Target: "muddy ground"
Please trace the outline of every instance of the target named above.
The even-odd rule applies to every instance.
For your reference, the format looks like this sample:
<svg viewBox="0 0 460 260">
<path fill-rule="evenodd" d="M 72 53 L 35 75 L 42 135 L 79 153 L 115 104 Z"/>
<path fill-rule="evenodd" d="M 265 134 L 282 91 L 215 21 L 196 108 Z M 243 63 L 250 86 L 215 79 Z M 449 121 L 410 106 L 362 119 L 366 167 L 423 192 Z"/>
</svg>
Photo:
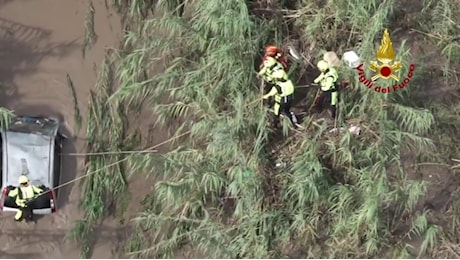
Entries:
<svg viewBox="0 0 460 260">
<path fill-rule="evenodd" d="M 105 8 L 104 1 L 93 1 L 95 12 L 95 30 L 99 39 L 83 59 L 82 51 L 85 33 L 84 24 L 88 4 L 86 0 L 1 0 L 0 5 L 0 82 L 2 83 L 0 97 L 1 106 L 11 109 L 19 114 L 55 116 L 63 120 L 63 132 L 70 137 L 64 146 L 64 153 L 83 153 L 85 149 L 85 121 L 81 131 L 77 132 L 74 114 L 73 98 L 66 77 L 67 72 L 74 83 L 82 117 L 86 117 L 89 91 L 94 88 L 96 77 L 95 66 L 99 67 L 103 60 L 105 47 L 118 47 L 121 35 L 121 26 L 119 16 Z M 82 214 L 78 208 L 80 189 L 78 182 L 67 186 L 61 190 L 58 200 L 60 208 L 57 214 L 39 219 L 37 224 L 14 223 L 12 214 L 0 214 L 0 258 L 79 258 L 80 251 L 77 245 L 71 242 L 64 242 L 64 237 L 73 224 Z M 115 258 L 114 253 L 125 235 L 125 228 L 116 220 L 102 223 L 92 258 Z M 64 156 L 62 182 L 68 181 L 82 174 L 83 157 Z M 129 184 L 136 191 L 149 190 L 149 185 L 145 184 L 145 179 Z M 144 194 L 135 193 L 128 212 L 136 212 L 136 208 Z"/>
</svg>

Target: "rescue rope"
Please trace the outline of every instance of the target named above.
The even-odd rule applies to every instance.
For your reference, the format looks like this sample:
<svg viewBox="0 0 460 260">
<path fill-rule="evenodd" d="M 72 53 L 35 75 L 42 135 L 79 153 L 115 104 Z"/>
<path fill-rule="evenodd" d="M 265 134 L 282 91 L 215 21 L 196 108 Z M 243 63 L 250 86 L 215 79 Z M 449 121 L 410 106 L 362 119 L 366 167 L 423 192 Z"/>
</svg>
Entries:
<svg viewBox="0 0 460 260">
<path fill-rule="evenodd" d="M 98 169 L 66 182 L 55 187 L 47 191 L 40 193 L 30 200 L 34 200 L 43 195 L 53 190 L 56 190 L 73 183 L 90 176 L 96 173 L 100 172 L 106 168 L 118 165 L 120 163 L 125 161 L 129 159 L 129 157 L 127 157 L 112 163 L 104 166 L 104 168 Z M 153 152 L 158 152 L 155 149 L 165 144 L 189 134 L 193 131 L 189 130 L 179 135 L 171 138 L 170 138 L 160 143 L 146 149 L 137 151 L 106 152 L 94 153 L 89 153 L 86 155 L 107 154 L 126 153 L 133 154 L 137 154 Z M 245 105 L 246 108 L 263 99 L 260 97 Z M 78 155 L 84 155 L 83 154 Z M 69 155 L 71 154 L 66 154 Z"/>
<path fill-rule="evenodd" d="M 145 153 L 154 153 L 159 152 L 156 150 L 134 150 L 130 151 L 122 151 L 104 152 L 99 152 L 81 153 L 61 153 L 61 155 L 70 156 L 90 156 L 103 155 L 122 154 L 126 154 Z"/>
<path fill-rule="evenodd" d="M 106 168 L 107 168 L 118 165 L 120 163 L 125 161 L 129 159 L 129 157 L 127 157 L 112 163 L 104 166 L 104 168 L 98 169 L 90 172 L 59 185 L 37 195 L 33 198 L 30 200 L 34 200 L 43 195 L 53 190 L 56 190 L 68 185 L 85 178 L 90 176 L 96 173 L 100 172 Z M 143 150 L 137 151 L 132 151 L 133 154 L 137 154 L 136 153 L 140 154 L 144 152 L 150 152 L 154 151 L 153 149 L 157 148 L 160 146 L 182 137 L 191 133 L 191 129 L 177 136 L 168 139 L 164 141 L 149 148 Z"/>
</svg>

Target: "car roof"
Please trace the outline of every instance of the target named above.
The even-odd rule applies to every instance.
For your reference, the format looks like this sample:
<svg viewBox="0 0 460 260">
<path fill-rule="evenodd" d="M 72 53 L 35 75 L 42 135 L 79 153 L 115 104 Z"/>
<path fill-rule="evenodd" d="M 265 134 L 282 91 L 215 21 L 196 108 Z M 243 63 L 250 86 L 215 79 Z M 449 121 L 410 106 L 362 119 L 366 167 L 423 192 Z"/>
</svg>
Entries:
<svg viewBox="0 0 460 260">
<path fill-rule="evenodd" d="M 35 185 L 44 185 L 51 188 L 53 178 L 54 144 L 54 140 L 59 128 L 59 123 L 56 119 L 31 117 L 17 117 L 6 131 L 2 131 L 2 140 L 3 158 L 2 187 L 10 185 L 17 186 L 18 182 L 19 176 L 23 174 L 29 177 L 30 182 Z"/>
</svg>

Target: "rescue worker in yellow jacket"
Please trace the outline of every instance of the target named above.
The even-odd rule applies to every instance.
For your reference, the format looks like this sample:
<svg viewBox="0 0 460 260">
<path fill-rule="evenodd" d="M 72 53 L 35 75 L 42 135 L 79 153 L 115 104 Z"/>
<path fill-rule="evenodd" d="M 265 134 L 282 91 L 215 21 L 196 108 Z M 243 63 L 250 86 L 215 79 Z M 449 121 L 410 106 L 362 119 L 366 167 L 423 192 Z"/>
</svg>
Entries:
<svg viewBox="0 0 460 260">
<path fill-rule="evenodd" d="M 338 88 L 337 84 L 338 80 L 338 74 L 336 70 L 331 66 L 330 66 L 328 62 L 324 60 L 320 60 L 317 64 L 317 68 L 319 69 L 321 73 L 314 81 L 315 84 L 319 84 L 321 88 L 322 92 L 316 101 L 316 109 L 321 110 L 324 108 L 326 100 L 330 99 L 331 111 L 331 115 L 335 120 L 338 100 Z"/>
<path fill-rule="evenodd" d="M 278 70 L 282 70 L 286 71 L 288 67 L 287 68 L 287 63 L 283 53 L 277 47 L 270 45 L 266 47 L 265 54 L 263 58 L 263 61 L 260 67 L 260 69 L 257 75 L 262 76 L 265 81 L 270 84 L 273 84 L 273 78 L 272 74 L 273 72 Z"/>
<path fill-rule="evenodd" d="M 22 175 L 19 179 L 19 186 L 9 192 L 8 195 L 10 197 L 15 198 L 15 201 L 19 208 L 19 210 L 15 216 L 15 221 L 21 221 L 25 218 L 29 220 L 32 220 L 33 213 L 32 202 L 36 195 L 43 193 L 43 189 L 29 183 L 29 180 L 27 176 Z"/>
<path fill-rule="evenodd" d="M 297 119 L 294 113 L 290 111 L 294 97 L 295 87 L 291 80 L 289 80 L 287 75 L 284 70 L 280 69 L 281 70 L 275 70 L 272 74 L 274 82 L 272 89 L 267 94 L 263 96 L 263 99 L 267 99 L 274 96 L 274 105 L 273 109 L 274 113 L 277 118 L 275 125 L 277 126 L 279 119 L 280 112 L 287 116 L 290 120 L 294 127 L 297 128 Z"/>
</svg>

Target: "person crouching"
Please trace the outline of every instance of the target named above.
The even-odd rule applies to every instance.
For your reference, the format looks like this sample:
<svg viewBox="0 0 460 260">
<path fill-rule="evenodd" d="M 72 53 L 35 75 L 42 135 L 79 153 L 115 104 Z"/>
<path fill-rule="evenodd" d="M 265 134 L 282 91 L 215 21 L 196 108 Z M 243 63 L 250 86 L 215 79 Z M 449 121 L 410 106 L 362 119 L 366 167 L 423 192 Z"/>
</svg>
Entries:
<svg viewBox="0 0 460 260">
<path fill-rule="evenodd" d="M 40 188 L 34 185 L 30 184 L 29 180 L 27 176 L 22 175 L 19 179 L 19 186 L 9 191 L 8 196 L 14 198 L 17 205 L 19 209 L 14 218 L 16 222 L 17 221 L 21 221 L 24 219 L 31 221 L 33 220 L 33 201 L 37 195 L 43 193 L 43 189 Z"/>
</svg>

